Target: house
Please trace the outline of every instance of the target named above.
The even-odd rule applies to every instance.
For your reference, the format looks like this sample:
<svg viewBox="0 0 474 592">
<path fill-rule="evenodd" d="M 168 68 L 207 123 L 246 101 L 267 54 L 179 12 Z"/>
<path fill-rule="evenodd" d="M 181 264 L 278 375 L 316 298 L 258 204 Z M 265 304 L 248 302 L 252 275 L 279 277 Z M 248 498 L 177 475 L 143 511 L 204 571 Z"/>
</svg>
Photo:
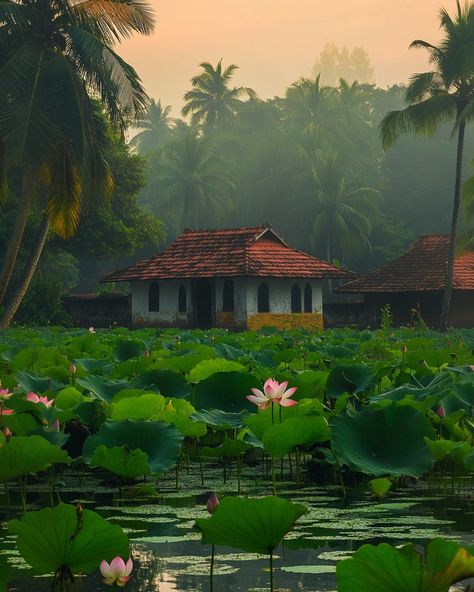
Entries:
<svg viewBox="0 0 474 592">
<path fill-rule="evenodd" d="M 131 290 L 132 324 L 136 326 L 181 327 L 216 327 L 257 330 L 264 326 L 283 328 L 322 328 L 323 322 L 322 281 L 328 278 L 350 278 L 352 274 L 290 247 L 272 228 L 264 227 L 217 230 L 187 230 L 160 253 L 124 269 L 105 276 L 102 282 L 130 282 Z"/>
<path fill-rule="evenodd" d="M 442 304 L 449 243 L 449 235 L 423 235 L 415 241 L 404 255 L 371 273 L 350 282 L 338 288 L 338 292 L 363 294 L 371 326 L 379 325 L 381 308 L 388 303 L 391 307 L 395 325 L 410 324 L 418 314 L 430 326 L 438 326 Z M 474 252 L 468 251 L 455 257 L 452 298 L 449 314 L 449 325 L 457 327 L 474 327 Z"/>
</svg>

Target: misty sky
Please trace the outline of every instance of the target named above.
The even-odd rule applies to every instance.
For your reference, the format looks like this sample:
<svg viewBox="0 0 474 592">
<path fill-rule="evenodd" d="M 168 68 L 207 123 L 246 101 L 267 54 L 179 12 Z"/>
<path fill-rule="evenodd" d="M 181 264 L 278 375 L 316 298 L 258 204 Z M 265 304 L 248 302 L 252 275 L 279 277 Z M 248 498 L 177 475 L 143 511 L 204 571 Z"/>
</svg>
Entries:
<svg viewBox="0 0 474 592">
<path fill-rule="evenodd" d="M 363 45 L 369 53 L 375 70 L 378 84 L 382 86 L 407 80 L 410 73 L 425 70 L 426 64 L 423 53 L 418 50 L 408 50 L 409 43 L 417 37 L 436 43 L 440 38 L 438 12 L 443 5 L 452 13 L 456 5 L 453 0 L 273 0 L 150 0 L 156 9 L 157 23 L 154 35 L 147 38 L 135 36 L 120 47 L 119 51 L 138 71 L 150 96 L 180 108 L 184 92 L 190 87 L 189 79 L 199 71 L 198 64 L 203 61 L 217 62 L 222 57 L 225 64 L 234 63 L 241 66 L 235 82 L 254 88 L 262 99 L 283 94 L 286 87 L 302 75 L 310 75 L 316 58 L 326 42 L 350 46 Z"/>
</svg>

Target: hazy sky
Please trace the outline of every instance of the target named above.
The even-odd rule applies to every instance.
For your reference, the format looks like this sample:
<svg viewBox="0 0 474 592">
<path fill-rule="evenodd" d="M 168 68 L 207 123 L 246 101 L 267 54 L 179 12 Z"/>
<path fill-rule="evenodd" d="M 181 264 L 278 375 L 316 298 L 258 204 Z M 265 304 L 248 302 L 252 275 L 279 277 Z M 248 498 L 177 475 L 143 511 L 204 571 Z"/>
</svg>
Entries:
<svg viewBox="0 0 474 592">
<path fill-rule="evenodd" d="M 368 51 L 375 70 L 378 84 L 382 86 L 407 80 L 411 72 L 424 70 L 426 66 L 423 51 L 408 49 L 409 42 L 418 37 L 436 43 L 440 38 L 438 15 L 439 7 L 444 6 L 453 12 L 455 4 L 453 0 L 265 0 L 150 0 L 156 9 L 157 25 L 152 37 L 135 36 L 120 47 L 119 51 L 138 71 L 150 96 L 181 108 L 183 94 L 190 86 L 189 79 L 199 71 L 198 64 L 203 61 L 214 63 L 223 58 L 224 64 L 235 63 L 240 66 L 236 79 L 237 83 L 252 87 L 263 98 L 281 95 L 287 86 L 302 75 L 309 75 L 316 58 L 327 41 L 350 47 L 362 44 Z"/>
</svg>

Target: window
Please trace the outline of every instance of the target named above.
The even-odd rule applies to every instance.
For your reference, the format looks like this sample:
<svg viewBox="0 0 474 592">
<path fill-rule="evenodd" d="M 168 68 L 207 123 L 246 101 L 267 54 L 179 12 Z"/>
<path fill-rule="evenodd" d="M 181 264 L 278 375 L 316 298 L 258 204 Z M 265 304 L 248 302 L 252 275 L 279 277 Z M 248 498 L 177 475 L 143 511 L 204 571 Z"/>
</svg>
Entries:
<svg viewBox="0 0 474 592">
<path fill-rule="evenodd" d="M 178 299 L 178 309 L 179 313 L 186 313 L 187 311 L 187 294 L 185 285 L 181 285 L 179 286 Z"/>
<path fill-rule="evenodd" d="M 258 297 L 257 308 L 259 313 L 269 312 L 270 308 L 269 307 L 269 289 L 266 283 L 262 283 L 259 287 L 258 292 Z"/>
<path fill-rule="evenodd" d="M 312 313 L 313 311 L 312 294 L 312 289 L 310 285 L 306 284 L 304 291 L 304 312 L 307 313 Z"/>
<path fill-rule="evenodd" d="M 159 312 L 160 308 L 160 297 L 159 286 L 158 282 L 154 281 L 150 285 L 148 291 L 148 308 L 149 312 Z"/>
<path fill-rule="evenodd" d="M 234 282 L 231 280 L 225 280 L 223 286 L 223 312 L 234 312 Z"/>
<path fill-rule="evenodd" d="M 291 293 L 291 312 L 294 313 L 301 313 L 301 291 L 300 287 L 296 284 L 292 286 Z"/>
</svg>

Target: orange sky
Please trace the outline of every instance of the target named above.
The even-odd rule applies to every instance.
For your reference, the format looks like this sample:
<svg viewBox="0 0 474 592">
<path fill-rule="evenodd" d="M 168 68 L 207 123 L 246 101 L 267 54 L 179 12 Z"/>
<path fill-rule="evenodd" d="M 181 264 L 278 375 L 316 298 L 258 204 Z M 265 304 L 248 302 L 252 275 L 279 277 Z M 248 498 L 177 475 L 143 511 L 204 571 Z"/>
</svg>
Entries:
<svg viewBox="0 0 474 592">
<path fill-rule="evenodd" d="M 138 70 L 150 96 L 181 108 L 183 94 L 190 87 L 189 80 L 199 70 L 198 64 L 203 61 L 217 62 L 222 57 L 225 64 L 234 63 L 241 66 L 235 82 L 254 88 L 261 98 L 281 95 L 287 86 L 302 75 L 309 75 L 316 58 L 326 41 L 348 46 L 363 45 L 369 53 L 375 70 L 378 84 L 382 86 L 406 80 L 410 73 L 426 69 L 423 52 L 407 49 L 411 39 L 420 38 L 433 42 L 439 41 L 438 12 L 441 5 L 454 12 L 455 0 L 303 0 L 150 0 L 156 9 L 157 22 L 155 33 L 147 38 L 134 37 L 123 44 L 117 51 Z"/>
</svg>

